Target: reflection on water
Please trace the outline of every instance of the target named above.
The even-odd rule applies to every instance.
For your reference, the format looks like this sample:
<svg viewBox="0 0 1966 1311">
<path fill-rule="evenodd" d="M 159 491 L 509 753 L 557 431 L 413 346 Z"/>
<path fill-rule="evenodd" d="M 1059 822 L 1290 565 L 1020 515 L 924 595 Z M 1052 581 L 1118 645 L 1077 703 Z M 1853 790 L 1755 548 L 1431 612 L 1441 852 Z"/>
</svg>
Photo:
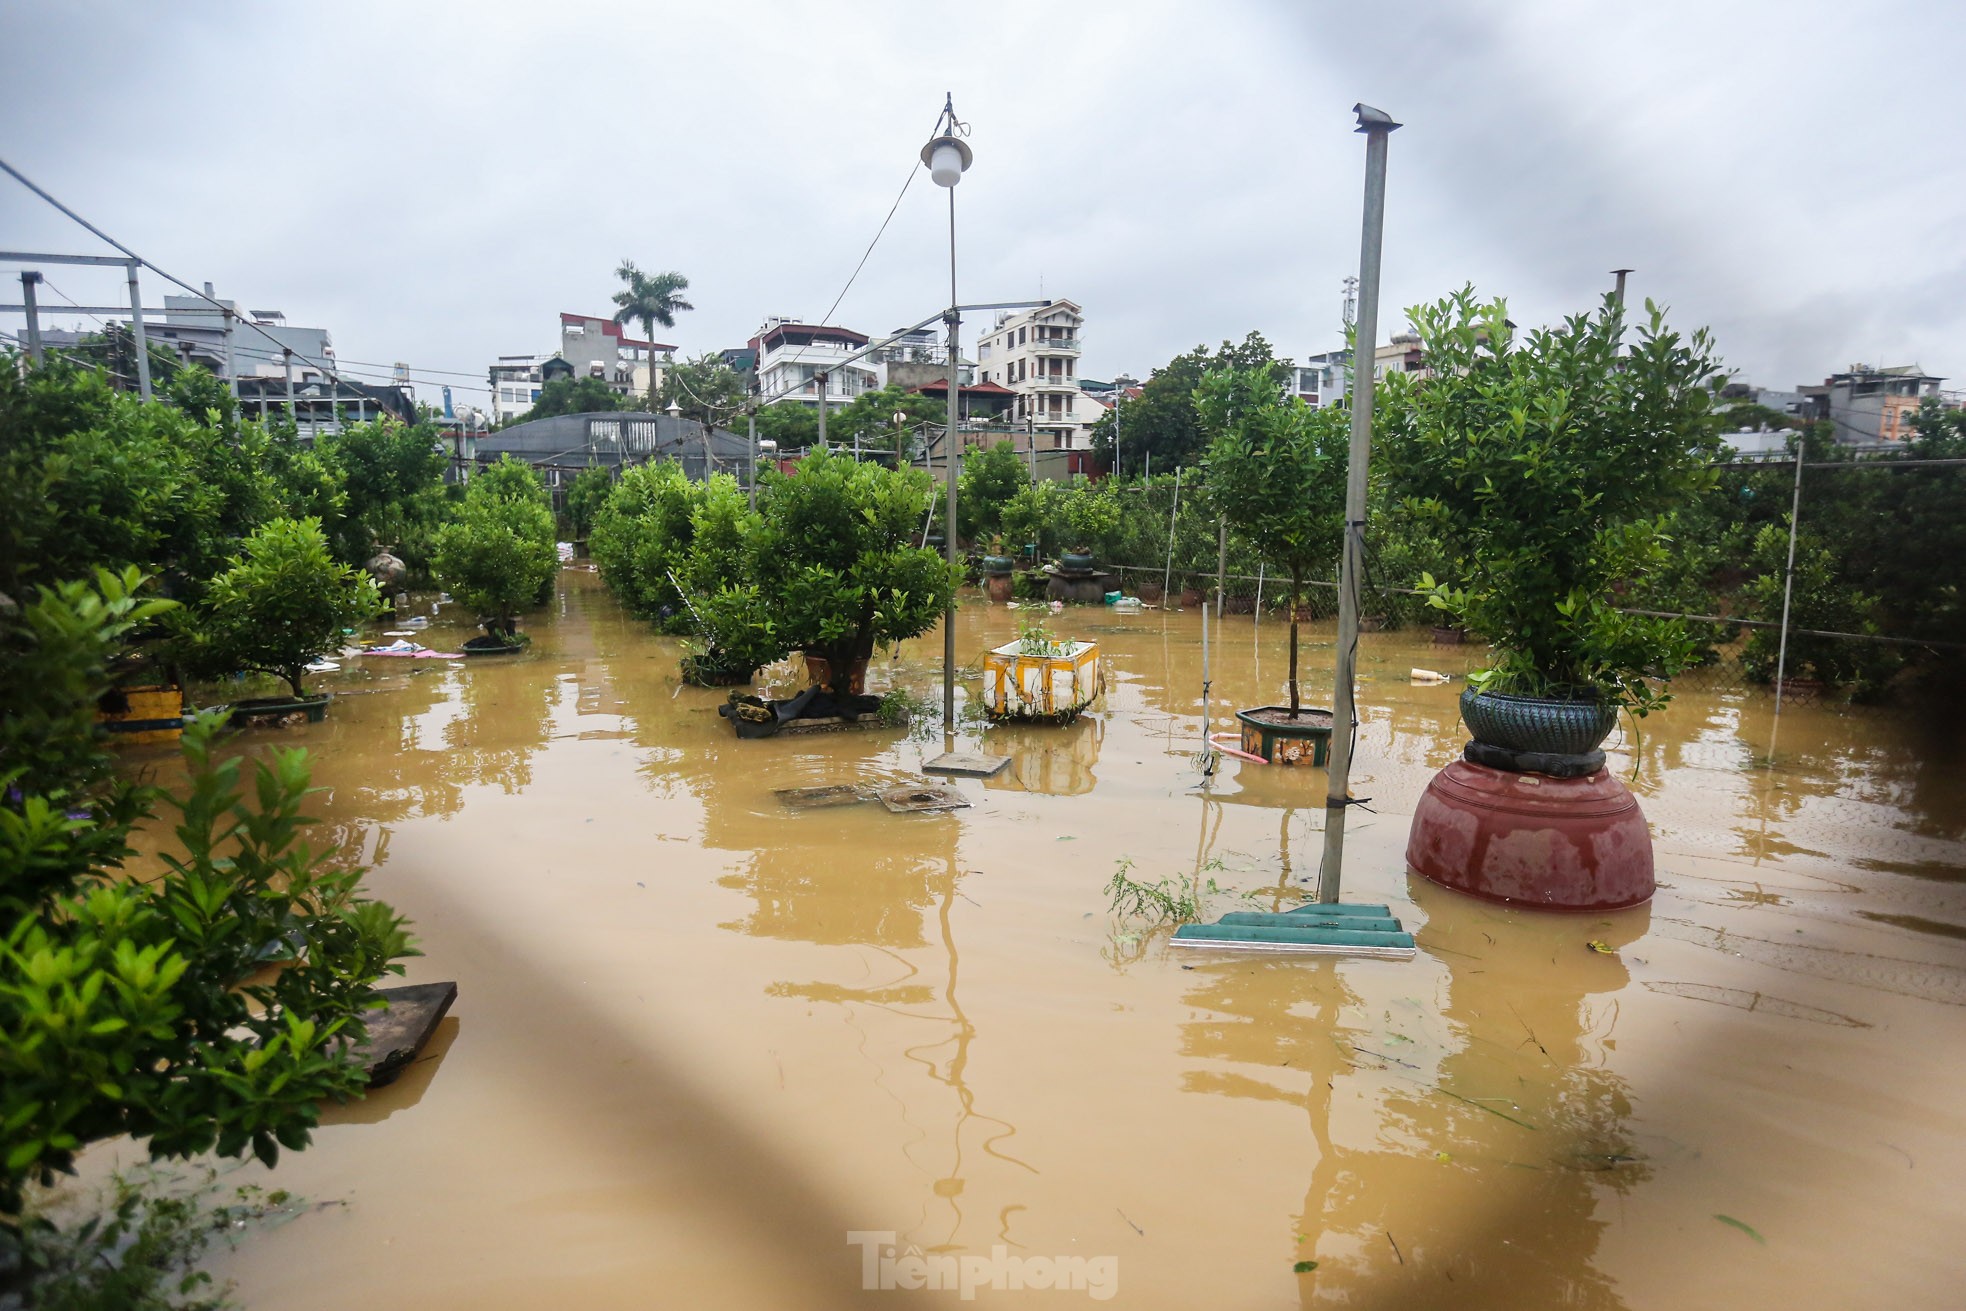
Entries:
<svg viewBox="0 0 1966 1311">
<path fill-rule="evenodd" d="M 299 1223 L 223 1259 L 249 1302 L 318 1311 L 393 1298 L 430 1306 L 647 1305 L 651 1287 L 703 1306 L 865 1305 L 846 1229 L 888 1230 L 928 1251 L 1119 1257 L 1121 1306 L 1632 1306 L 1933 1303 L 1966 1170 L 1966 1130 L 1947 1063 L 1963 1032 L 1966 833 L 1958 781 L 1937 779 L 1911 724 L 1878 712 L 1792 706 L 1767 764 L 1768 707 L 1742 694 L 1689 693 L 1616 746 L 1658 839 L 1662 891 L 1653 908 L 1573 919 L 1480 905 L 1404 875 L 1404 827 L 1426 779 L 1460 751 L 1456 685 L 1413 685 L 1413 666 L 1461 675 L 1482 653 L 1393 633 L 1365 637 L 1356 794 L 1373 800 L 1349 822 L 1346 899 L 1388 902 L 1418 933 L 1415 962 L 1253 959 L 1169 952 L 1163 934 L 1111 922 L 1102 888 L 1120 859 L 1227 908 L 1293 906 L 1319 860 L 1324 774 L 1230 761 L 1202 778 L 1199 616 L 1088 612 L 1060 630 L 1097 636 L 1111 672 L 1106 707 L 1066 728 L 963 723 L 958 744 L 1011 757 L 1003 775 L 958 783 L 971 809 L 898 816 L 873 803 L 795 812 L 778 789 L 911 783 L 942 742 L 886 730 L 740 743 L 715 712 L 722 693 L 678 685 L 675 641 L 651 635 L 575 572 L 517 660 L 350 671 L 329 724 L 239 739 L 314 747 L 325 829 L 375 865 L 371 886 L 415 913 L 426 952 L 411 977 L 461 983 L 440 1055 L 370 1101 L 332 1115 L 317 1147 L 280 1165 L 282 1186 L 356 1201 L 334 1226 Z M 1213 652 L 1213 728 L 1281 693 L 1283 626 L 1229 620 Z M 882 663 L 881 681 L 932 695 L 939 679 L 939 633 Z M 973 654 L 1014 637 L 1015 615 L 979 604 L 961 613 L 958 650 Z M 1329 705 L 1329 625 L 1309 626 L 1306 702 Z M 1712 1215 L 1733 1215 L 1768 1238 L 1761 1247 Z"/>
</svg>

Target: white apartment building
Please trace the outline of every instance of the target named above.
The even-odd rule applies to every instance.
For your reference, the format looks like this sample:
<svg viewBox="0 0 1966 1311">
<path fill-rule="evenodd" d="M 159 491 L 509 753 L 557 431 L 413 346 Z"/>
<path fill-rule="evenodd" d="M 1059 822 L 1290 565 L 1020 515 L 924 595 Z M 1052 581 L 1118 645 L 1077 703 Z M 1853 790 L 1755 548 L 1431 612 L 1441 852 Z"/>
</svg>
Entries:
<svg viewBox="0 0 1966 1311">
<path fill-rule="evenodd" d="M 502 356 L 490 367 L 488 380 L 491 391 L 491 420 L 500 423 L 523 417 L 538 399 L 543 385 L 541 368 L 552 356 L 533 354 L 529 355 Z"/>
<path fill-rule="evenodd" d="M 646 395 L 652 387 L 660 389 L 667 366 L 673 362 L 674 345 L 639 340 L 626 336 L 622 325 L 611 319 L 564 312 L 560 314 L 561 354 L 574 368 L 574 377 L 601 377 L 619 394 Z"/>
<path fill-rule="evenodd" d="M 784 399 L 817 407 L 820 396 L 818 379 L 823 375 L 828 406 L 842 405 L 880 386 L 879 369 L 872 355 L 846 364 L 844 358 L 868 345 L 867 335 L 839 327 L 803 324 L 790 319 L 770 316 L 747 344 L 756 356 L 759 397 L 769 403 Z"/>
<path fill-rule="evenodd" d="M 997 383 L 1019 394 L 1006 418 L 1014 423 L 1032 422 L 1040 448 L 1074 450 L 1090 448 L 1091 429 L 1106 408 L 1080 390 L 1077 374 L 1083 314 L 1080 306 L 1070 300 L 1055 300 L 1046 306 L 1014 313 L 999 313 L 994 327 L 982 335 L 976 348 L 980 381 Z"/>
</svg>

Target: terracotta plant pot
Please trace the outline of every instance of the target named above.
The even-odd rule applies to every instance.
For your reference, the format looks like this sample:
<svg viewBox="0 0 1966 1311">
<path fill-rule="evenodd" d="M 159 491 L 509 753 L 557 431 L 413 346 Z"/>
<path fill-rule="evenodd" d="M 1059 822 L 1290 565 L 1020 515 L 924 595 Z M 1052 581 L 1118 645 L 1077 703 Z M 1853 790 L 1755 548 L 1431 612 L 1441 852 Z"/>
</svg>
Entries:
<svg viewBox="0 0 1966 1311">
<path fill-rule="evenodd" d="M 826 657 L 808 652 L 803 654 L 808 677 L 813 684 L 820 686 L 833 686 L 833 670 Z M 864 695 L 866 677 L 869 661 L 865 658 L 854 661 L 846 675 L 846 686 L 842 688 L 835 686 L 834 690 L 851 695 Z"/>
<path fill-rule="evenodd" d="M 982 580 L 986 595 L 992 602 L 1000 604 L 1010 601 L 1013 597 L 1015 589 L 1013 575 L 1006 573 L 1000 575 L 986 574 Z"/>
</svg>

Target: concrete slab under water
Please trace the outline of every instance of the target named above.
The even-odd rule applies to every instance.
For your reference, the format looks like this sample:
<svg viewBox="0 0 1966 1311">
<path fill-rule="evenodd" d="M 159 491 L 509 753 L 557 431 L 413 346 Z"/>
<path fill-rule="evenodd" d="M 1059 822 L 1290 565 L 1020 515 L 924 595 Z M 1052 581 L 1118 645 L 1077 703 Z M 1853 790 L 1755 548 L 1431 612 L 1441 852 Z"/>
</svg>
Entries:
<svg viewBox="0 0 1966 1311">
<path fill-rule="evenodd" d="M 1358 792 L 1375 801 L 1349 825 L 1346 900 L 1384 902 L 1419 939 L 1415 961 L 1196 959 L 1168 950 L 1166 933 L 1111 921 L 1102 889 L 1119 862 L 1200 891 L 1209 912 L 1288 910 L 1316 863 L 1324 773 L 1226 761 L 1208 789 L 1192 761 L 1201 738 L 1199 615 L 1087 613 L 1109 661 L 1106 706 L 1069 728 L 965 727 L 963 747 L 1011 757 L 964 811 L 898 819 L 871 805 L 788 813 L 780 789 L 903 786 L 943 744 L 933 724 L 914 733 L 737 742 L 714 712 L 722 693 L 678 686 L 675 641 L 646 634 L 582 574 L 566 574 L 526 656 L 449 668 L 336 704 L 330 721 L 281 736 L 314 751 L 324 830 L 374 867 L 367 887 L 414 917 L 424 950 L 409 979 L 458 979 L 461 996 L 429 1058 L 358 1106 L 330 1112 L 313 1148 L 280 1163 L 280 1187 L 349 1204 L 249 1238 L 216 1265 L 248 1306 L 323 1311 L 352 1307 L 954 1306 L 956 1292 L 881 1290 L 880 1244 L 975 1261 L 979 1279 L 1008 1280 L 1012 1262 L 1053 1257 L 1120 1307 L 1923 1307 L 1956 1302 L 1953 1248 L 1966 1190 L 1966 1115 L 1955 1057 L 1966 1029 L 1963 784 L 1896 718 L 1826 706 L 1786 710 L 1777 767 L 1754 767 L 1769 738 L 1766 698 L 1689 693 L 1617 751 L 1654 827 L 1662 888 L 1649 907 L 1581 918 L 1513 911 L 1461 898 L 1404 872 L 1405 821 L 1431 773 L 1459 754 L 1454 686 L 1410 686 L 1414 664 L 1463 673 L 1480 649 L 1430 647 L 1425 632 L 1363 638 Z M 1216 726 L 1282 692 L 1284 628 L 1228 619 L 1212 649 Z M 933 632 L 873 669 L 869 689 L 936 690 L 941 637 Z M 1014 615 L 977 604 L 959 615 L 958 649 L 973 656 L 1014 636 Z M 1329 694 L 1329 630 L 1308 629 L 1306 698 Z M 1031 1293 L 983 1286 L 979 1305 L 1023 1305 Z M 359 667 L 322 681 L 361 687 Z"/>
</svg>

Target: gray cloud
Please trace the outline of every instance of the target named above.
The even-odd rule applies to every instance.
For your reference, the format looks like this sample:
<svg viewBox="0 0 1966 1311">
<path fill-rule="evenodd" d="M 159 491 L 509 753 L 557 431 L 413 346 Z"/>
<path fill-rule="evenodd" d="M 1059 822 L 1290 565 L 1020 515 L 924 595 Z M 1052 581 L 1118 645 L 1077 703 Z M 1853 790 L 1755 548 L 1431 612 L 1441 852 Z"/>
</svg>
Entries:
<svg viewBox="0 0 1966 1311">
<path fill-rule="evenodd" d="M 166 269 L 331 330 L 344 357 L 478 373 L 494 354 L 550 348 L 559 310 L 605 311 L 618 259 L 687 272 L 697 306 L 672 335 L 690 353 L 739 343 L 766 313 L 821 314 L 881 223 L 948 89 L 972 128 L 978 162 L 957 193 L 961 293 L 967 301 L 1068 294 L 1088 307 L 1087 374 L 1142 373 L 1181 349 L 1258 329 L 1297 356 L 1335 344 L 1340 280 L 1356 262 L 1361 151 L 1347 110 L 1363 98 L 1408 124 L 1393 140 L 1386 252 L 1387 312 L 1471 280 L 1535 323 L 1590 304 L 1620 264 L 1684 326 L 1711 323 L 1730 363 L 1757 380 L 1787 386 L 1864 358 L 1966 375 L 1959 233 L 1966 230 L 1966 92 L 1949 69 L 1966 17 L 1944 2 L 1867 6 L 1862 23 L 1827 3 L 1470 6 L 1434 0 L 1363 12 L 1302 3 L 749 6 L 343 6 L 330 10 L 46 3 L 0 9 L 0 76 L 10 91 L 4 155 Z M 946 297 L 946 198 L 920 175 L 836 318 L 872 332 L 931 315 Z M 15 248 L 93 251 L 93 241 L 16 187 L 0 188 L 0 242 Z M 85 301 L 110 296 L 111 280 L 71 270 L 55 283 Z"/>
</svg>

